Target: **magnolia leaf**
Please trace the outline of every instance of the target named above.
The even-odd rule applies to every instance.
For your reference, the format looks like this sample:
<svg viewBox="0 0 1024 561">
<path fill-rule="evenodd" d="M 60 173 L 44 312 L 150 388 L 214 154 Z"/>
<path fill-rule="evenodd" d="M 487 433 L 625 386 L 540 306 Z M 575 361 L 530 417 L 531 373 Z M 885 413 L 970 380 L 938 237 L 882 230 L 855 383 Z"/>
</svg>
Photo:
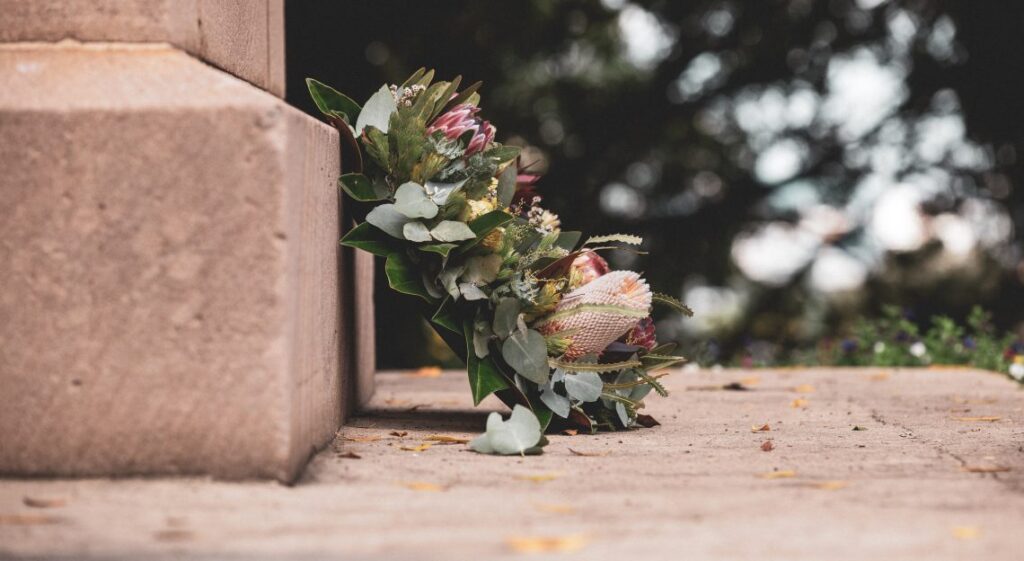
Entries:
<svg viewBox="0 0 1024 561">
<path fill-rule="evenodd" d="M 479 359 L 475 353 L 474 340 L 475 329 L 472 321 L 466 320 L 463 324 L 463 332 L 466 348 L 466 357 L 467 369 L 474 405 L 478 405 L 483 399 L 492 393 L 512 388 L 508 380 L 501 372 L 491 356 Z"/>
<path fill-rule="evenodd" d="M 502 256 L 498 254 L 489 254 L 489 255 L 469 257 L 466 261 L 466 270 L 462 277 L 463 281 L 479 284 L 486 284 L 496 280 L 503 261 Z"/>
<path fill-rule="evenodd" d="M 588 371 L 589 372 L 570 373 L 565 375 L 564 380 L 566 390 L 570 397 L 585 402 L 592 402 L 596 401 L 600 398 L 603 388 L 603 382 L 601 378 L 596 372 Z"/>
<path fill-rule="evenodd" d="M 638 246 L 643 243 L 643 239 L 638 235 L 632 235 L 628 233 L 610 233 L 607 235 L 591 235 L 584 244 L 584 246 L 588 246 L 592 244 L 604 244 L 610 242 L 619 242 L 623 244 L 628 244 L 632 246 Z"/>
<path fill-rule="evenodd" d="M 307 78 L 306 83 L 310 94 L 318 109 L 326 116 L 340 116 L 349 124 L 355 122 L 359 115 L 361 110 L 360 106 L 355 101 L 327 85 L 312 78 Z"/>
<path fill-rule="evenodd" d="M 544 386 L 539 399 L 556 415 L 563 418 L 567 418 L 571 409 L 571 402 L 568 398 L 557 393 L 548 385 Z"/>
<path fill-rule="evenodd" d="M 400 239 L 404 239 L 404 225 L 410 221 L 410 219 L 395 209 L 395 205 L 389 203 L 376 206 L 366 215 L 366 221 L 379 229 L 396 238 Z"/>
<path fill-rule="evenodd" d="M 549 377 L 549 370 L 547 359 L 546 343 L 544 337 L 537 330 L 516 330 L 505 340 L 502 346 L 502 356 L 513 369 L 525 378 L 537 384 L 543 384 L 547 382 Z"/>
<path fill-rule="evenodd" d="M 514 164 L 507 166 L 499 176 L 497 188 L 497 198 L 499 208 L 505 208 L 509 207 L 515 195 L 518 171 L 517 166 Z"/>
<path fill-rule="evenodd" d="M 468 301 L 482 300 L 488 298 L 488 295 L 481 290 L 477 285 L 464 282 L 459 284 L 459 289 L 463 297 Z"/>
<path fill-rule="evenodd" d="M 671 308 L 687 316 L 692 317 L 693 315 L 693 311 L 679 300 L 671 296 L 659 293 L 653 293 L 652 298 L 652 303 L 661 304 Z"/>
<path fill-rule="evenodd" d="M 363 250 L 378 256 L 386 257 L 398 249 L 398 242 L 396 242 L 387 234 L 380 229 L 367 222 L 363 222 L 347 232 L 341 241 L 341 245 Z"/>
<path fill-rule="evenodd" d="M 431 303 L 432 299 L 423 284 L 421 274 L 417 267 L 401 252 L 395 252 L 388 256 L 385 265 L 385 271 L 390 287 L 398 292 L 411 295 L 418 296 Z"/>
<path fill-rule="evenodd" d="M 448 201 L 452 194 L 456 193 L 466 182 L 468 179 L 453 183 L 440 183 L 428 181 L 424 185 L 426 193 L 435 204 L 439 206 L 444 206 Z"/>
<path fill-rule="evenodd" d="M 443 257 L 447 257 L 451 250 L 457 247 L 457 244 L 451 243 L 435 243 L 419 246 L 418 249 L 422 251 L 436 253 Z"/>
<path fill-rule="evenodd" d="M 461 333 L 462 331 L 454 304 L 454 300 L 450 297 L 446 297 L 431 318 L 432 322 L 456 333 Z"/>
<path fill-rule="evenodd" d="M 494 333 L 501 339 L 505 339 L 515 330 L 520 310 L 520 304 L 517 298 L 502 298 L 498 303 L 495 309 L 493 328 Z"/>
<path fill-rule="evenodd" d="M 358 201 L 365 202 L 371 202 L 381 200 L 385 198 L 379 195 L 368 178 L 364 174 L 350 173 L 341 176 L 338 181 L 340 187 L 352 198 Z"/>
<path fill-rule="evenodd" d="M 430 231 L 424 224 L 418 221 L 407 222 L 403 227 L 403 234 L 406 240 L 416 242 L 425 242 L 431 240 Z"/>
<path fill-rule="evenodd" d="M 391 114 L 397 111 L 397 107 L 395 99 L 389 88 L 385 85 L 370 97 L 360 112 L 355 127 L 356 136 L 360 134 L 367 125 L 375 127 L 384 133 L 388 133 Z"/>
<path fill-rule="evenodd" d="M 431 230 L 431 234 L 434 239 L 444 242 L 452 242 L 476 238 L 476 235 L 471 228 L 462 222 L 443 220 Z"/>
<path fill-rule="evenodd" d="M 500 415 L 496 412 L 491 413 L 487 421 L 486 432 L 471 441 L 469 445 L 470 449 L 480 453 L 504 455 L 523 455 L 539 444 L 542 436 L 540 423 L 534 413 L 524 406 L 516 404 L 508 421 L 503 421 Z"/>
<path fill-rule="evenodd" d="M 394 206 L 397 211 L 410 218 L 432 218 L 436 216 L 438 212 L 438 206 L 432 201 L 428 197 L 422 185 L 412 182 L 407 182 L 400 185 L 395 194 L 395 202 Z"/>
</svg>

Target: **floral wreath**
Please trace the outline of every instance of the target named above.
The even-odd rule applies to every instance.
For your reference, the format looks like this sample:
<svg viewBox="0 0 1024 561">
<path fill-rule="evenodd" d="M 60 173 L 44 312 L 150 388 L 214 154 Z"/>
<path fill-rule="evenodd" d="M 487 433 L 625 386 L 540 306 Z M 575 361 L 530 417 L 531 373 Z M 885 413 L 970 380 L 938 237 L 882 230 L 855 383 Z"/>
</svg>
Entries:
<svg viewBox="0 0 1024 561">
<path fill-rule="evenodd" d="M 654 426 L 658 421 L 640 412 L 650 391 L 667 396 L 658 371 L 686 361 L 672 354 L 675 344 L 657 345 L 651 304 L 662 304 L 689 316 L 693 313 L 675 298 L 654 292 L 636 271 L 612 271 L 598 251 L 641 245 L 642 238 L 621 234 L 591 237 L 581 243 L 581 232 L 561 231 L 559 217 L 543 207 L 534 186 L 540 177 L 522 171 L 519 161 L 520 148 L 496 143 L 494 125 L 480 118 L 478 82 L 460 91 L 461 76 L 450 82 L 433 82 L 434 71 L 418 70 L 401 85 L 382 86 L 362 107 L 345 95 L 316 80 L 307 79 L 308 89 L 319 110 L 340 132 L 344 148 L 354 161 L 339 179 L 340 187 L 365 210 L 364 220 L 349 231 L 340 243 L 385 258 L 385 275 L 392 290 L 419 298 L 421 310 L 444 341 L 466 362 L 474 405 L 492 393 L 514 410 L 507 423 L 495 412 L 488 420 L 486 433 L 469 444 L 474 450 L 485 453 L 518 454 L 538 451 L 546 442 L 541 432 L 570 429 L 587 432 Z"/>
</svg>

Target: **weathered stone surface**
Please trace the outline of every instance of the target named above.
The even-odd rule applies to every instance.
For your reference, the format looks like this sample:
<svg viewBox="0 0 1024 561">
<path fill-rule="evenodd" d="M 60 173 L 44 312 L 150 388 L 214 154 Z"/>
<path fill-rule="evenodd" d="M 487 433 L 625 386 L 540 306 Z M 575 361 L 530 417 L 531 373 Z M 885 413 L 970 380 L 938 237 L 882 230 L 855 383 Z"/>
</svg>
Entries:
<svg viewBox="0 0 1024 561">
<path fill-rule="evenodd" d="M 68 39 L 86 41 L 168 42 L 283 98 L 285 83 L 284 58 L 284 5 L 282 0 L 0 0 L 0 42 L 52 42 Z"/>
<path fill-rule="evenodd" d="M 804 369 L 773 371 L 676 372 L 664 380 L 673 393 L 668 399 L 649 398 L 647 410 L 663 424 L 652 429 L 587 436 L 553 435 L 544 455 L 502 458 L 469 453 L 463 445 L 437 445 L 422 451 L 408 451 L 434 433 L 466 438 L 481 432 L 494 400 L 473 411 L 464 371 L 429 379 L 398 372 L 378 375 L 379 388 L 366 415 L 352 420 L 329 450 L 317 456 L 295 488 L 265 483 L 230 484 L 199 480 L 0 481 L 0 512 L 53 517 L 59 522 L 40 526 L 0 525 L 0 552 L 30 557 L 145 559 L 351 559 L 426 560 L 526 558 L 508 547 L 510 537 L 579 537 L 577 551 L 553 553 L 538 558 L 622 561 L 636 559 L 836 561 L 891 560 L 1019 560 L 1024 546 L 1024 454 L 1021 450 L 1023 392 L 1003 375 L 965 370 Z M 66 499 L 67 506 L 42 510 L 21 505 L 23 498 Z M 723 384 L 742 382 L 750 391 L 722 391 Z M 776 471 L 792 471 L 792 477 L 763 478 Z M 752 432 L 767 423 L 771 431 Z"/>
<path fill-rule="evenodd" d="M 0 231 L 0 473 L 24 475 L 200 473 L 224 477 L 295 477 L 312 451 L 332 436 L 343 415 L 339 351 L 337 175 L 339 162 L 336 131 L 261 91 L 165 45 L 0 45 Z"/>
</svg>

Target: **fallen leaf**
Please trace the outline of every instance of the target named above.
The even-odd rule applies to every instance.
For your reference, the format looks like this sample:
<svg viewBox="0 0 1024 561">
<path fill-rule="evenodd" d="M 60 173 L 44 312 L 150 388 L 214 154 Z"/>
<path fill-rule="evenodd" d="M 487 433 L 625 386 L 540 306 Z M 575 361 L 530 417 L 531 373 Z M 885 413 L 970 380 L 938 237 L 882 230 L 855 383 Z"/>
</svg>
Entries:
<svg viewBox="0 0 1024 561">
<path fill-rule="evenodd" d="M 886 372 L 879 372 L 869 376 L 869 379 L 873 381 L 882 381 L 886 380 L 890 377 L 890 373 Z"/>
<path fill-rule="evenodd" d="M 572 505 L 556 503 L 536 503 L 536 508 L 541 511 L 556 514 L 572 514 L 576 512 L 576 509 Z"/>
<path fill-rule="evenodd" d="M 1003 417 L 999 416 L 978 416 L 974 417 L 954 417 L 955 420 L 967 422 L 994 422 L 999 420 Z"/>
<path fill-rule="evenodd" d="M 432 441 L 437 443 L 446 444 L 464 444 L 469 443 L 470 439 L 438 434 L 434 434 L 426 437 L 425 440 Z"/>
<path fill-rule="evenodd" d="M 808 401 L 803 397 L 793 400 L 790 406 L 793 408 L 806 408 L 808 405 Z"/>
<path fill-rule="evenodd" d="M 393 406 L 402 406 L 410 404 L 412 402 L 409 400 L 393 398 L 388 398 L 384 400 L 385 404 Z"/>
<path fill-rule="evenodd" d="M 550 481 L 556 479 L 562 475 L 559 473 L 543 473 L 539 474 L 523 475 L 516 476 L 517 479 L 535 482 L 538 483 Z"/>
<path fill-rule="evenodd" d="M 578 429 L 565 429 L 560 432 L 564 435 L 571 436 L 576 436 L 578 433 Z"/>
<path fill-rule="evenodd" d="M 793 388 L 794 392 L 806 394 L 809 393 L 813 393 L 816 391 L 813 385 L 807 384 L 802 384 Z"/>
<path fill-rule="evenodd" d="M 753 386 L 759 384 L 760 380 L 760 377 L 756 375 L 752 375 L 741 379 L 740 383 L 746 386 Z"/>
<path fill-rule="evenodd" d="M 404 451 L 418 452 L 422 452 L 427 450 L 433 446 L 433 443 L 429 442 L 424 442 L 419 445 L 411 447 L 403 446 L 399 448 Z"/>
<path fill-rule="evenodd" d="M 994 466 L 963 466 L 962 471 L 974 473 L 999 473 L 1012 471 L 1012 468 L 1005 466 L 992 465 Z"/>
<path fill-rule="evenodd" d="M 733 382 L 722 386 L 721 387 L 722 390 L 733 391 L 746 391 L 750 389 L 738 382 Z"/>
<path fill-rule="evenodd" d="M 411 374 L 416 377 L 435 378 L 441 376 L 442 372 L 441 368 L 436 366 L 421 367 Z"/>
<path fill-rule="evenodd" d="M 24 514 L 0 514 L 0 525 L 26 526 L 47 525 L 60 523 L 62 519 L 54 516 L 32 513 L 26 513 Z"/>
<path fill-rule="evenodd" d="M 758 477 L 764 479 L 776 479 L 791 478 L 796 477 L 797 473 L 793 470 L 778 470 L 780 471 L 775 471 L 763 473 L 759 474 Z"/>
<path fill-rule="evenodd" d="M 35 508 L 54 508 L 66 506 L 68 501 L 64 498 L 55 497 L 41 498 L 25 496 L 22 501 L 24 505 Z"/>
<path fill-rule="evenodd" d="M 362 457 L 360 455 L 350 451 L 336 454 L 338 458 L 355 459 L 361 459 Z"/>
<path fill-rule="evenodd" d="M 577 456 L 594 457 L 601 457 L 609 455 L 609 451 L 595 452 L 579 451 L 569 448 L 569 450 L 572 454 Z"/>
<path fill-rule="evenodd" d="M 651 428 L 655 426 L 659 426 L 662 424 L 653 417 L 653 416 L 645 414 L 637 414 L 636 419 L 636 423 L 646 428 Z"/>
<path fill-rule="evenodd" d="M 835 481 L 827 481 L 819 482 L 812 485 L 818 489 L 832 491 L 842 489 L 848 487 L 849 483 L 845 481 L 833 480 Z"/>
<path fill-rule="evenodd" d="M 373 442 L 381 439 L 381 436 L 377 435 L 371 435 L 367 436 L 344 436 L 343 439 L 347 441 L 364 443 L 369 442 Z"/>
<path fill-rule="evenodd" d="M 433 483 L 416 481 L 412 481 L 408 482 L 403 482 L 400 484 L 411 490 L 421 492 L 439 492 L 445 489 L 441 486 Z"/>
<path fill-rule="evenodd" d="M 761 447 L 760 447 L 762 451 L 767 452 L 768 452 L 772 451 L 775 447 L 772 440 L 767 440 L 762 443 Z"/>
<path fill-rule="evenodd" d="M 771 429 L 769 424 L 766 423 L 760 426 L 752 425 L 751 428 L 751 432 L 769 432 Z"/>
<path fill-rule="evenodd" d="M 516 552 L 521 553 L 564 552 L 570 552 L 579 550 L 586 546 L 589 541 L 585 535 L 579 534 L 570 536 L 554 537 L 510 537 L 506 538 L 506 543 L 510 549 Z"/>
<path fill-rule="evenodd" d="M 980 529 L 973 526 L 961 526 L 957 527 L 953 527 L 951 532 L 954 538 L 961 540 L 972 540 L 978 538 L 980 535 Z"/>
<path fill-rule="evenodd" d="M 159 541 L 185 541 L 190 539 L 194 536 L 191 531 L 180 529 L 169 529 L 155 532 L 154 534 L 154 538 Z"/>
<path fill-rule="evenodd" d="M 869 429 L 865 427 L 858 425 L 854 425 L 852 429 L 852 431 L 866 431 Z"/>
<path fill-rule="evenodd" d="M 393 431 L 389 433 L 391 436 L 400 437 L 404 437 L 409 433 L 406 431 Z"/>
</svg>

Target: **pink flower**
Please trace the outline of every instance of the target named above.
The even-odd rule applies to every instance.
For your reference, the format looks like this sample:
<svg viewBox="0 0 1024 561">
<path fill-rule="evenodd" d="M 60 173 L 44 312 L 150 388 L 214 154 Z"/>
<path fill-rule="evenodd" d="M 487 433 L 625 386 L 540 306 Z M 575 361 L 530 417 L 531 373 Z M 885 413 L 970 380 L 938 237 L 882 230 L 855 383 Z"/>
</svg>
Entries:
<svg viewBox="0 0 1024 561">
<path fill-rule="evenodd" d="M 493 141 L 496 130 L 488 121 L 482 121 L 476 116 L 480 109 L 467 103 L 456 106 L 436 119 L 427 129 L 428 135 L 440 131 L 448 140 L 455 140 L 460 138 L 468 132 L 472 133 L 466 152 L 467 156 L 483 150 Z"/>
<path fill-rule="evenodd" d="M 575 258 L 570 267 L 569 277 L 570 287 L 575 288 L 582 286 L 609 272 L 610 268 L 606 260 L 593 251 L 585 251 Z"/>
<path fill-rule="evenodd" d="M 623 336 L 620 340 L 628 345 L 635 345 L 646 349 L 650 352 L 657 344 L 656 339 L 655 326 L 653 320 L 648 317 L 641 320 Z"/>
</svg>

